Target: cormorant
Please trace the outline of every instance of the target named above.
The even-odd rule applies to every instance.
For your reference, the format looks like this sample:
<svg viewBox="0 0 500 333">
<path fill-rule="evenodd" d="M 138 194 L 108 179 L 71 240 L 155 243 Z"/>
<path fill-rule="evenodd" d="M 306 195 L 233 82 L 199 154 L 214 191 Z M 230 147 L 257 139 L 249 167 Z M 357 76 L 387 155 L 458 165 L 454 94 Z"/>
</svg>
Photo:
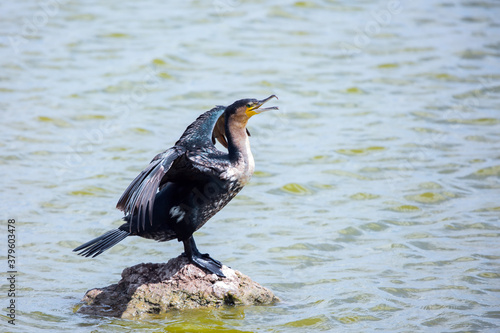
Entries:
<svg viewBox="0 0 500 333">
<path fill-rule="evenodd" d="M 173 147 L 155 156 L 148 166 L 132 181 L 119 200 L 116 207 L 124 212 L 126 222 L 117 229 L 112 230 L 74 249 L 81 255 L 95 257 L 129 236 L 136 236 L 162 241 L 177 239 L 184 243 L 184 253 L 192 263 L 221 277 L 225 277 L 221 270 L 222 264 L 207 254 L 202 254 L 198 251 L 192 234 L 204 225 L 210 218 L 224 207 L 242 188 L 250 179 L 254 171 L 254 161 L 249 142 L 249 131 L 245 128 L 250 117 L 265 111 L 277 109 L 277 107 L 261 108 L 264 103 L 277 96 L 272 95 L 264 100 L 248 99 L 239 100 L 226 107 L 218 106 L 200 115 L 185 131 Z M 220 151 L 214 145 L 216 139 L 227 148 L 227 152 Z"/>
</svg>

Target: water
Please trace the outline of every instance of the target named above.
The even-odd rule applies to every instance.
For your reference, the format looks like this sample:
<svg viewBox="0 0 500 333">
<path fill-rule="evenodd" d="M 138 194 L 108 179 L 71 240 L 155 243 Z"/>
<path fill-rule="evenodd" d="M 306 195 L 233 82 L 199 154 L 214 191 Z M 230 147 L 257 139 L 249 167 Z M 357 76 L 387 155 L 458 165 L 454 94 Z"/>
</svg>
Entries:
<svg viewBox="0 0 500 333">
<path fill-rule="evenodd" d="M 425 332 L 499 331 L 500 321 L 500 99 L 500 26 L 498 1 L 224 1 L 188 1 L 181 4 L 104 2 L 5 2 L 0 5 L 0 62 L 1 150 L 2 272 L 7 272 L 7 219 L 16 218 L 17 236 L 16 327 L 2 317 L 2 332 L 125 332 L 134 329 L 144 332 L 255 332 L 374 331 Z M 248 186 L 221 212 L 196 234 L 199 248 L 275 291 L 283 302 L 271 307 L 250 307 L 178 312 L 137 322 L 84 316 L 74 313 L 85 290 L 117 282 L 123 268 L 142 262 L 163 262 L 183 251 L 180 243 L 129 239 L 93 261 L 71 253 L 72 248 L 120 224 L 121 213 L 113 208 L 124 189 L 155 154 L 171 146 L 195 116 L 217 104 L 227 104 L 244 97 L 262 98 L 278 94 L 280 111 L 256 116 L 249 121 L 257 172 Z M 6 274 L 2 274 L 1 308 L 8 305 Z"/>
</svg>

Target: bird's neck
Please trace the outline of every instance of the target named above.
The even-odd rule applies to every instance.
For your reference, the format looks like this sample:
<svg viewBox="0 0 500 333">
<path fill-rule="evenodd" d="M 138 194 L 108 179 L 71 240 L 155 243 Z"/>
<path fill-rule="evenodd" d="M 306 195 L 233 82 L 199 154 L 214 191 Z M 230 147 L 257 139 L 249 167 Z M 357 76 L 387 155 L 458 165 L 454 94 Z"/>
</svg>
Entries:
<svg viewBox="0 0 500 333">
<path fill-rule="evenodd" d="M 228 144 L 229 157 L 232 164 L 242 170 L 241 171 L 248 176 L 252 176 L 254 169 L 254 161 L 250 146 L 249 138 L 246 129 L 246 122 L 235 121 L 231 121 L 231 119 L 226 119 L 226 133 Z"/>
</svg>

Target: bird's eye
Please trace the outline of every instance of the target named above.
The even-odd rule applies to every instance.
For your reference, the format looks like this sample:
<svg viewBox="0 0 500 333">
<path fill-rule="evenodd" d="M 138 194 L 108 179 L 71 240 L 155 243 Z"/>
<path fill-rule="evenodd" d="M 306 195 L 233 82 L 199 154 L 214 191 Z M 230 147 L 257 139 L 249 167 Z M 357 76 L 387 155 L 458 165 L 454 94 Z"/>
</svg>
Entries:
<svg viewBox="0 0 500 333">
<path fill-rule="evenodd" d="M 250 104 L 249 102 L 246 106 L 247 108 L 251 108 L 252 106 L 251 102 Z"/>
</svg>

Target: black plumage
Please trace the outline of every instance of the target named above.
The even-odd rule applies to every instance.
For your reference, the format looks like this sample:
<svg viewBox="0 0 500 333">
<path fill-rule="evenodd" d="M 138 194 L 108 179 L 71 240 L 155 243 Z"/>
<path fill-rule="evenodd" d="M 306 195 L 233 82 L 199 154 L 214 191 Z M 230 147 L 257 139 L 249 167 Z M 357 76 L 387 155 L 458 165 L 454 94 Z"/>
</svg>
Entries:
<svg viewBox="0 0 500 333">
<path fill-rule="evenodd" d="M 245 99 L 237 101 L 227 107 L 218 106 L 200 115 L 185 131 L 173 147 L 155 156 L 148 166 L 132 181 L 120 198 L 116 207 L 125 213 L 124 222 L 118 229 L 112 230 L 74 249 L 81 255 L 95 257 L 129 236 L 136 236 L 162 241 L 177 239 L 184 243 L 184 252 L 194 264 L 220 276 L 224 276 L 221 270 L 222 264 L 207 254 L 201 254 L 197 249 L 192 235 L 229 202 L 249 180 L 254 170 L 254 161 L 251 153 L 248 139 L 249 133 L 246 128 L 247 120 L 254 115 L 277 107 L 261 108 L 264 103 L 276 96 L 273 95 L 263 100 Z M 227 148 L 227 152 L 220 151 L 215 146 L 215 139 Z"/>
</svg>

